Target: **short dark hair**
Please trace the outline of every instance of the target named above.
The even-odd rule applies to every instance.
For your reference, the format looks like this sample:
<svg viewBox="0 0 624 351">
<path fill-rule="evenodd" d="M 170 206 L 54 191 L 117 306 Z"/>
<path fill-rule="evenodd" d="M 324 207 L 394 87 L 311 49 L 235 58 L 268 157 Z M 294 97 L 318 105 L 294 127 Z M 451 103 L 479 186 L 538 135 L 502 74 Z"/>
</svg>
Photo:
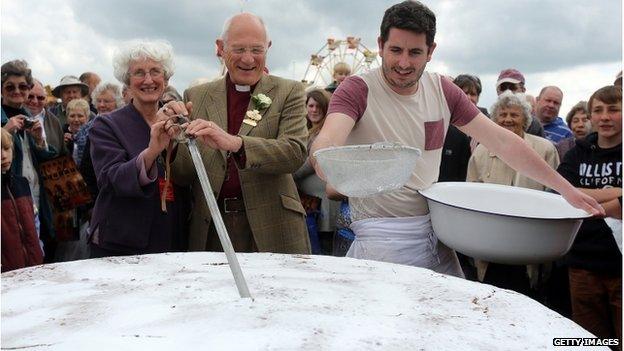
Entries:
<svg viewBox="0 0 624 351">
<path fill-rule="evenodd" d="M 599 89 L 592 94 L 588 101 L 588 107 L 589 113 L 591 116 L 594 100 L 598 100 L 606 104 L 615 104 L 622 101 L 622 88 L 618 86 L 610 85 Z"/>
<path fill-rule="evenodd" d="M 33 79 L 31 70 L 28 66 L 28 63 L 24 60 L 13 60 L 3 64 L 1 67 L 1 81 L 2 85 L 10 76 L 24 77 L 28 85 L 33 86 Z"/>
<path fill-rule="evenodd" d="M 433 46 L 436 30 L 436 19 L 435 15 L 428 7 L 417 1 L 406 0 L 387 9 L 384 14 L 380 29 L 381 40 L 383 45 L 387 41 L 390 29 L 395 28 L 410 31 L 419 34 L 426 34 L 426 45 Z"/>
<path fill-rule="evenodd" d="M 470 92 L 474 92 L 478 95 L 480 95 L 482 91 L 482 87 L 480 79 L 476 76 L 467 74 L 459 74 L 452 82 L 464 91 Z"/>
</svg>

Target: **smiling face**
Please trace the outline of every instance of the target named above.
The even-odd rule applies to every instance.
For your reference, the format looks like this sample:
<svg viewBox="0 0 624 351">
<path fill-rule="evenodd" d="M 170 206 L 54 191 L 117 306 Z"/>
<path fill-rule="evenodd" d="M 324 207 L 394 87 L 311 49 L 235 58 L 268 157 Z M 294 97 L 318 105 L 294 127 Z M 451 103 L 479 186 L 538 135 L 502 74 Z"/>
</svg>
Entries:
<svg viewBox="0 0 624 351">
<path fill-rule="evenodd" d="M 261 79 L 265 65 L 267 51 L 270 46 L 264 28 L 259 19 L 248 14 L 242 14 L 232 18 L 224 40 L 220 39 L 216 40 L 217 48 L 217 55 L 223 58 L 226 67 L 230 78 L 233 83 L 241 85 L 254 85 Z"/>
<path fill-rule="evenodd" d="M 574 134 L 575 138 L 582 138 L 587 135 L 589 131 L 588 127 L 590 127 L 589 123 L 589 119 L 587 115 L 583 110 L 578 110 L 573 116 L 570 122 L 570 128 Z"/>
<path fill-rule="evenodd" d="M 499 109 L 495 118 L 495 122 L 502 127 L 511 131 L 523 138 L 524 132 L 524 125 L 525 117 L 522 110 L 521 106 L 510 106 L 508 107 L 502 107 Z"/>
<path fill-rule="evenodd" d="M 39 115 L 43 109 L 45 105 L 47 96 L 45 91 L 39 82 L 34 82 L 33 88 L 29 91 L 28 100 L 26 106 L 33 116 Z"/>
<path fill-rule="evenodd" d="M 157 104 L 167 86 L 167 81 L 164 75 L 164 70 L 161 64 L 151 59 L 138 59 L 129 65 L 129 79 L 128 90 L 135 102 L 139 104 Z"/>
<path fill-rule="evenodd" d="M 431 47 L 426 45 L 426 34 L 419 34 L 409 31 L 395 28 L 391 28 L 386 42 L 382 43 L 381 38 L 378 38 L 379 51 L 382 58 L 382 67 L 384 78 L 392 90 L 401 95 L 410 95 L 415 93 L 418 88 L 418 82 L 424 71 L 427 63 L 431 60 L 432 54 L 436 45 L 434 42 Z"/>
<path fill-rule="evenodd" d="M 18 108 L 26 103 L 30 88 L 24 76 L 15 76 L 13 75 L 8 77 L 2 85 L 2 91 L 1 89 L 2 99 L 2 103 L 9 106 L 13 107 Z"/>
<path fill-rule="evenodd" d="M 598 142 L 600 146 L 606 148 L 615 146 L 621 143 L 622 137 L 622 105 L 621 100 L 613 104 L 607 104 L 595 98 L 591 105 L 591 119 L 592 129 L 598 133 Z"/>
</svg>

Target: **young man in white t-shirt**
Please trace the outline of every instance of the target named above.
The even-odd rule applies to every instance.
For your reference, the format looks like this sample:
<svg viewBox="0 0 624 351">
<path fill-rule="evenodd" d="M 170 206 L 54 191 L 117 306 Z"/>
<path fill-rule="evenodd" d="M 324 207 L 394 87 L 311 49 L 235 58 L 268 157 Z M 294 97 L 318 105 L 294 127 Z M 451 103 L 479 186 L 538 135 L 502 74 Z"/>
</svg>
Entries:
<svg viewBox="0 0 624 351">
<path fill-rule="evenodd" d="M 369 198 L 351 198 L 353 226 L 356 238 L 347 256 L 426 267 L 442 273 L 462 276 L 455 253 L 438 241 L 432 229 L 426 200 L 416 191 L 429 186 L 437 180 L 442 148 L 447 128 L 450 123 L 483 144 L 516 170 L 557 191 L 573 205 L 596 215 L 604 215 L 604 211 L 596 201 L 577 190 L 545 163 L 521 138 L 497 125 L 479 111 L 451 81 L 437 74 L 425 72 L 426 65 L 431 59 L 436 46 L 434 41 L 436 22 L 434 13 L 418 1 L 405 1 L 391 7 L 385 12 L 378 42 L 383 67 L 348 78 L 338 87 L 332 98 L 326 121 L 313 147 L 315 149 L 333 145 L 366 144 L 382 141 L 396 142 L 421 149 L 423 153 L 410 180 L 404 187 L 394 192 Z"/>
</svg>

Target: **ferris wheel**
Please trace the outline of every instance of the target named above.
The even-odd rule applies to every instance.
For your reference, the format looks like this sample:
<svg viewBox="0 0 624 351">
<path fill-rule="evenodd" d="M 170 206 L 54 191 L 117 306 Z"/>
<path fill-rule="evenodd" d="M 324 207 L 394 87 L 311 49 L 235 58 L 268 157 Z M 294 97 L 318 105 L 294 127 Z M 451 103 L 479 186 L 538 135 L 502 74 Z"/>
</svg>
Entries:
<svg viewBox="0 0 624 351">
<path fill-rule="evenodd" d="M 333 81 L 333 69 L 334 65 L 340 62 L 346 62 L 351 68 L 351 74 L 355 74 L 367 71 L 380 65 L 378 53 L 369 49 L 362 43 L 360 38 L 350 36 L 343 40 L 339 40 L 332 38 L 328 38 L 326 43 L 316 53 L 311 55 L 310 61 L 301 82 L 311 86 L 326 86 Z"/>
</svg>

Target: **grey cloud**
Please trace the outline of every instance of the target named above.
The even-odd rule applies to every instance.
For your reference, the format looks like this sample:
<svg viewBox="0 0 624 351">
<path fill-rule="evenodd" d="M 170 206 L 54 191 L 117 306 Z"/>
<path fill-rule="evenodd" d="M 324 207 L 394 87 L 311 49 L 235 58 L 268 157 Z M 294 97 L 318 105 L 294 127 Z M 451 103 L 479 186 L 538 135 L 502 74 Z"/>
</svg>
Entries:
<svg viewBox="0 0 624 351">
<path fill-rule="evenodd" d="M 508 1 L 477 0 L 473 1 L 425 1 L 438 16 L 438 33 L 439 45 L 434 59 L 442 61 L 455 72 L 492 73 L 511 65 L 527 72 L 548 71 L 591 62 L 611 62 L 620 58 L 621 48 L 621 3 L 616 0 L 603 0 L 589 3 L 584 1 L 540 1 L 536 0 Z M 199 2 L 195 1 L 85 1 L 73 0 L 73 6 L 78 20 L 115 39 L 127 39 L 139 37 L 157 37 L 171 40 L 178 53 L 216 65 L 216 61 L 210 60 L 214 55 L 214 39 L 219 35 L 224 19 L 241 10 L 241 4 L 247 10 L 263 16 L 269 27 L 273 42 L 269 63 L 272 69 L 286 70 L 293 60 L 306 61 L 310 54 L 322 46 L 326 38 L 326 28 L 333 26 L 362 38 L 363 42 L 374 48 L 384 10 L 397 1 L 290 1 L 268 0 Z"/>
<path fill-rule="evenodd" d="M 218 63 L 215 57 L 214 40 L 219 36 L 225 19 L 243 9 L 262 15 L 268 25 L 273 44 L 269 54 L 268 64 L 272 72 L 288 72 L 293 61 L 307 62 L 309 56 L 322 46 L 328 36 L 337 36 L 330 28 L 362 38 L 362 42 L 374 50 L 384 10 L 398 1 L 364 0 L 357 1 L 335 0 L 250 0 L 246 1 L 228 0 L 211 1 L 117 0 L 70 0 L 70 6 L 77 21 L 93 30 L 111 43 L 136 38 L 163 38 L 170 41 L 175 47 L 179 68 L 174 80 L 186 81 L 218 71 Z M 509 1 L 479 0 L 461 1 L 457 0 L 437 1 L 424 1 L 438 16 L 438 47 L 433 59 L 449 68 L 451 74 L 466 72 L 482 75 L 494 75 L 503 68 L 514 66 L 528 74 L 563 69 L 590 63 L 620 61 L 622 45 L 621 36 L 621 2 L 617 0 L 599 0 L 594 2 L 557 0 L 545 1 L 531 0 Z M 13 43 L 11 37 L 3 35 L 3 52 L 19 52 L 20 43 Z M 24 0 L 25 6 L 34 6 L 35 0 Z"/>
</svg>

